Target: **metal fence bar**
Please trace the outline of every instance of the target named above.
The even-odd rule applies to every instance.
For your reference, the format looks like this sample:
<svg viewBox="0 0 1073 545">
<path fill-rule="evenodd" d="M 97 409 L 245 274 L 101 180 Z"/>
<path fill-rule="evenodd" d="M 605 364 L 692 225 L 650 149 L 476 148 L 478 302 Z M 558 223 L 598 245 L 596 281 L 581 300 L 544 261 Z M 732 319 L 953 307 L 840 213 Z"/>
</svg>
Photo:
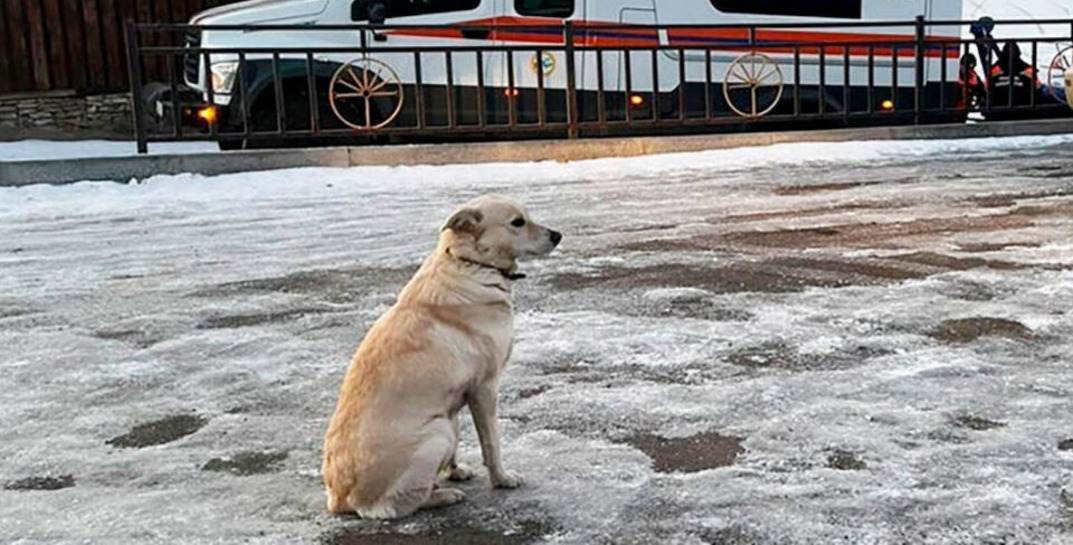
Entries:
<svg viewBox="0 0 1073 545">
<path fill-rule="evenodd" d="M 794 46 L 793 55 L 793 77 L 794 81 L 793 98 L 793 107 L 794 117 L 800 116 L 802 103 L 801 102 L 801 50 L 800 46 Z"/>
<path fill-rule="evenodd" d="M 126 41 L 128 56 L 128 69 L 130 80 L 132 109 L 134 117 L 134 128 L 137 150 L 140 155 L 148 152 L 148 145 L 145 122 L 144 104 L 141 95 L 143 86 L 142 77 L 142 56 L 139 50 L 140 43 L 137 28 L 132 20 L 127 19 L 126 24 Z"/>
<path fill-rule="evenodd" d="M 579 107 L 577 81 L 577 73 L 575 49 L 575 30 L 574 21 L 568 19 L 564 24 L 564 35 L 567 76 L 567 96 L 568 136 L 571 140 L 579 137 Z"/>
<path fill-rule="evenodd" d="M 652 100 L 651 107 L 652 111 L 651 120 L 657 121 L 661 120 L 660 111 L 661 94 L 659 72 L 658 55 L 658 49 L 653 48 L 651 51 L 652 77 Z"/>
<path fill-rule="evenodd" d="M 867 107 L 866 112 L 870 114 L 874 113 L 875 96 L 875 47 L 872 45 L 868 45 L 868 53 L 867 70 L 868 74 L 867 89 L 866 93 L 867 97 Z"/>
<path fill-rule="evenodd" d="M 921 112 L 923 88 L 925 83 L 925 35 L 926 29 L 924 15 L 918 15 L 915 19 L 915 46 L 914 50 L 915 66 L 914 93 L 914 123 L 919 124 L 921 120 Z"/>
<path fill-rule="evenodd" d="M 684 49 L 678 49 L 678 75 L 679 79 L 678 104 L 678 119 L 683 121 L 686 117 L 686 76 L 685 53 Z"/>
<path fill-rule="evenodd" d="M 455 97 L 454 75 L 453 68 L 453 56 L 451 50 L 446 50 L 445 55 L 446 85 L 446 102 L 447 126 L 452 128 L 457 127 L 455 107 L 456 106 Z"/>
<path fill-rule="evenodd" d="M 947 57 L 947 42 L 941 42 L 940 60 L 940 75 L 939 98 L 938 110 L 942 112 L 945 108 L 945 103 L 946 87 L 948 79 L 948 71 L 947 66 L 948 62 Z"/>
<path fill-rule="evenodd" d="M 818 67 L 819 73 L 818 106 L 820 115 L 826 113 L 826 102 L 827 98 L 826 87 L 826 46 L 820 43 L 819 50 L 819 63 Z"/>
<path fill-rule="evenodd" d="M 279 62 L 280 58 L 278 53 L 274 53 L 272 57 L 273 85 L 274 85 L 275 102 L 277 114 L 277 129 L 281 135 L 285 135 L 287 131 L 287 120 L 282 80 L 279 69 Z"/>
<path fill-rule="evenodd" d="M 476 51 L 476 67 L 477 89 L 476 98 L 477 122 L 478 126 L 482 128 L 486 126 L 485 96 L 486 92 L 484 77 L 484 60 L 482 51 Z"/>
<path fill-rule="evenodd" d="M 422 56 L 420 52 L 414 52 L 415 80 L 415 110 L 416 124 L 417 128 L 422 129 L 426 127 L 425 112 L 425 91 L 423 83 Z"/>
<path fill-rule="evenodd" d="M 515 127 L 517 123 L 516 104 L 515 96 L 518 91 L 515 85 L 514 52 L 510 52 L 506 54 L 507 62 L 508 84 L 505 94 L 508 108 L 508 126 Z"/>
<path fill-rule="evenodd" d="M 705 86 L 704 91 L 705 109 L 704 114 L 706 120 L 710 121 L 713 115 L 712 100 L 712 88 L 713 82 L 711 49 L 705 49 Z"/>
<path fill-rule="evenodd" d="M 850 48 L 844 45 L 843 50 L 843 110 L 844 118 L 848 121 L 851 105 L 851 94 L 850 80 L 851 76 L 850 59 Z"/>
<path fill-rule="evenodd" d="M 537 84 L 537 110 L 538 126 L 546 126 L 546 102 L 545 79 L 543 63 L 544 50 L 536 50 L 537 68 L 536 67 Z"/>
<path fill-rule="evenodd" d="M 625 91 L 625 119 L 628 126 L 633 126 L 633 117 L 632 113 L 633 103 L 632 76 L 632 53 L 628 50 L 624 50 L 622 54 L 623 58 Z"/>
<path fill-rule="evenodd" d="M 896 112 L 899 111 L 898 88 L 898 74 L 899 70 L 898 55 L 898 44 L 895 43 L 891 45 L 891 65 L 892 69 L 891 84 L 891 100 L 894 108 L 890 111 Z"/>
<path fill-rule="evenodd" d="M 176 77 L 176 68 L 175 61 L 176 55 L 166 55 L 167 61 L 167 69 L 169 81 L 169 87 L 171 107 L 171 117 L 173 125 L 173 136 L 177 139 L 182 139 L 183 135 L 183 129 L 181 105 Z"/>
<path fill-rule="evenodd" d="M 312 52 L 308 52 L 305 58 L 306 78 L 308 98 L 308 103 L 310 115 L 310 124 L 311 130 L 314 134 L 319 132 L 320 127 L 318 97 L 318 93 L 315 70 L 315 61 Z"/>
<path fill-rule="evenodd" d="M 209 73 L 211 65 L 211 53 L 207 51 L 203 53 L 205 70 L 206 69 L 204 85 L 205 84 L 208 107 L 212 108 L 216 108 L 215 93 L 215 86 Z M 218 122 L 209 122 L 210 135 L 215 137 L 219 134 Z M 201 77 L 199 72 L 199 78 Z"/>
<path fill-rule="evenodd" d="M 602 129 L 607 121 L 605 83 L 603 50 L 596 50 L 597 81 L 597 120 Z"/>
<path fill-rule="evenodd" d="M 1037 67 L 1038 65 L 1038 40 L 1034 40 L 1031 42 L 1032 46 L 1032 58 L 1033 80 L 1038 79 Z M 1030 103 L 1029 107 L 1034 109 L 1036 106 L 1036 81 L 1031 82 Z"/>
<path fill-rule="evenodd" d="M 252 130 L 250 119 L 250 106 L 248 98 L 246 78 L 245 79 L 246 65 L 246 55 L 243 53 L 239 53 L 238 62 L 238 67 L 236 77 L 239 91 L 237 97 L 240 101 L 242 117 L 243 134 L 247 137 L 251 136 Z M 232 105 L 236 98 L 233 88 L 230 96 Z"/>
<path fill-rule="evenodd" d="M 1019 74 L 1015 74 L 1015 60 L 1021 60 L 1019 59 L 1015 59 L 1016 55 L 1009 55 L 1006 73 L 1008 80 L 1007 105 L 1007 109 L 1012 109 L 1014 105 L 1014 99 L 1015 83 L 1018 79 Z M 1007 41 L 1006 44 L 1008 48 L 1012 42 Z"/>
</svg>

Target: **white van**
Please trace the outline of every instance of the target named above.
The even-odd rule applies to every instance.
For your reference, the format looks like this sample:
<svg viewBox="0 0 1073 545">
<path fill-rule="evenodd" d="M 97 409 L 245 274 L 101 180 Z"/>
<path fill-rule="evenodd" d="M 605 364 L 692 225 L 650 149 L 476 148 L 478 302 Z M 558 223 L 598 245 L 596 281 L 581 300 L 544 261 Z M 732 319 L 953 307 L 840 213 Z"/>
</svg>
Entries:
<svg viewBox="0 0 1073 545">
<path fill-rule="evenodd" d="M 564 121 L 568 74 L 562 23 L 570 21 L 577 51 L 574 68 L 581 121 L 708 116 L 760 117 L 766 114 L 912 109 L 917 65 L 913 19 L 958 20 L 962 12 L 962 0 L 828 0 L 821 2 L 780 0 L 252 0 L 202 12 L 189 21 L 193 25 L 310 25 L 309 30 L 208 30 L 188 35 L 187 45 L 211 49 L 284 49 L 276 56 L 251 51 L 243 55 L 241 79 L 237 54 L 214 53 L 207 68 L 204 56 L 186 56 L 186 84 L 221 109 L 220 128 L 243 126 L 242 113 L 255 128 L 268 130 L 277 126 L 274 71 L 280 74 L 287 128 L 310 128 L 309 88 L 316 88 L 319 126 L 364 130 L 407 127 L 463 126 L 472 123 Z M 943 85 L 944 107 L 949 108 L 957 94 L 960 27 L 927 26 L 923 74 L 929 92 Z M 329 27 L 356 23 L 386 24 L 376 32 Z M 247 108 L 238 106 L 234 96 L 250 96 Z M 365 54 L 352 50 L 364 44 L 378 50 Z M 750 30 L 748 25 L 785 25 Z M 496 46 L 480 53 L 466 48 Z M 352 48 L 350 52 L 330 52 L 330 48 Z M 658 52 L 626 49 L 659 47 Z M 927 92 L 932 102 L 941 93 Z"/>
</svg>

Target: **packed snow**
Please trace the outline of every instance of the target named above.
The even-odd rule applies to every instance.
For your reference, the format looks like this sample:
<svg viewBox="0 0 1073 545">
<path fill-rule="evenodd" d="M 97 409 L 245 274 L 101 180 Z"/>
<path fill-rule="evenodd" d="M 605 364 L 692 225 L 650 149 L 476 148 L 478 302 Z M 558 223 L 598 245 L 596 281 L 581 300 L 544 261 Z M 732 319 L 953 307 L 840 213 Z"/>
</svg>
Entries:
<svg viewBox="0 0 1073 545">
<path fill-rule="evenodd" d="M 889 544 L 1071 543 L 1073 520 L 1073 136 L 953 141 L 801 144 L 628 159 L 504 165 L 286 170 L 217 176 L 158 176 L 137 184 L 94 183 L 0 189 L 0 521 L 2 543 L 448 543 Z M 566 239 L 555 255 L 522 265 L 529 277 L 515 286 L 517 339 L 500 391 L 505 462 L 527 480 L 518 491 L 489 491 L 484 474 L 464 485 L 466 502 L 389 524 L 326 515 L 319 475 L 320 445 L 343 372 L 356 344 L 435 242 L 439 226 L 456 204 L 491 191 L 526 202 L 536 220 L 564 231 Z M 465 414 L 460 459 L 479 468 L 480 452 Z"/>
</svg>

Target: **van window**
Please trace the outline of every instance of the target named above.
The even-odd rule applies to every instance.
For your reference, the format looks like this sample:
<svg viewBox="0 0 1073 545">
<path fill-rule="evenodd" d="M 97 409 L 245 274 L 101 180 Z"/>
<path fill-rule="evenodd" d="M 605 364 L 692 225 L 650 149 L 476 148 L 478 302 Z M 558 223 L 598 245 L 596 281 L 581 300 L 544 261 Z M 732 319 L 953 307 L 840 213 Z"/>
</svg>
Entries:
<svg viewBox="0 0 1073 545">
<path fill-rule="evenodd" d="M 520 15 L 538 16 L 562 18 L 569 18 L 574 12 L 575 0 L 515 0 L 515 11 Z"/>
<path fill-rule="evenodd" d="M 766 15 L 858 19 L 862 18 L 862 0 L 828 0 L 813 2 L 804 2 L 797 0 L 711 0 L 712 5 L 719 11 L 729 13 L 737 13 Z"/>
<path fill-rule="evenodd" d="M 375 3 L 383 4 L 386 9 L 385 14 L 387 19 L 449 12 L 474 10 L 480 6 L 481 0 L 379 0 L 356 0 L 352 6 L 352 21 L 368 21 L 368 7 Z"/>
</svg>

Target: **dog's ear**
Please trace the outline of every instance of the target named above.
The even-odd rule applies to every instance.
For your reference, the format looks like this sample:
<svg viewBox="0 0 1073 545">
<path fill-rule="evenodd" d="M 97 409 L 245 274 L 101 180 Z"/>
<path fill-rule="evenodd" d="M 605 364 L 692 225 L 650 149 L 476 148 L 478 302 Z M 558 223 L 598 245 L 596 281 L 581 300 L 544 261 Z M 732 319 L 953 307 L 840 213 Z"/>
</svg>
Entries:
<svg viewBox="0 0 1073 545">
<path fill-rule="evenodd" d="M 441 230 L 451 230 L 458 234 L 467 233 L 476 236 L 480 234 L 480 224 L 484 218 L 483 213 L 476 209 L 469 208 L 459 210 L 449 218 Z"/>
</svg>

